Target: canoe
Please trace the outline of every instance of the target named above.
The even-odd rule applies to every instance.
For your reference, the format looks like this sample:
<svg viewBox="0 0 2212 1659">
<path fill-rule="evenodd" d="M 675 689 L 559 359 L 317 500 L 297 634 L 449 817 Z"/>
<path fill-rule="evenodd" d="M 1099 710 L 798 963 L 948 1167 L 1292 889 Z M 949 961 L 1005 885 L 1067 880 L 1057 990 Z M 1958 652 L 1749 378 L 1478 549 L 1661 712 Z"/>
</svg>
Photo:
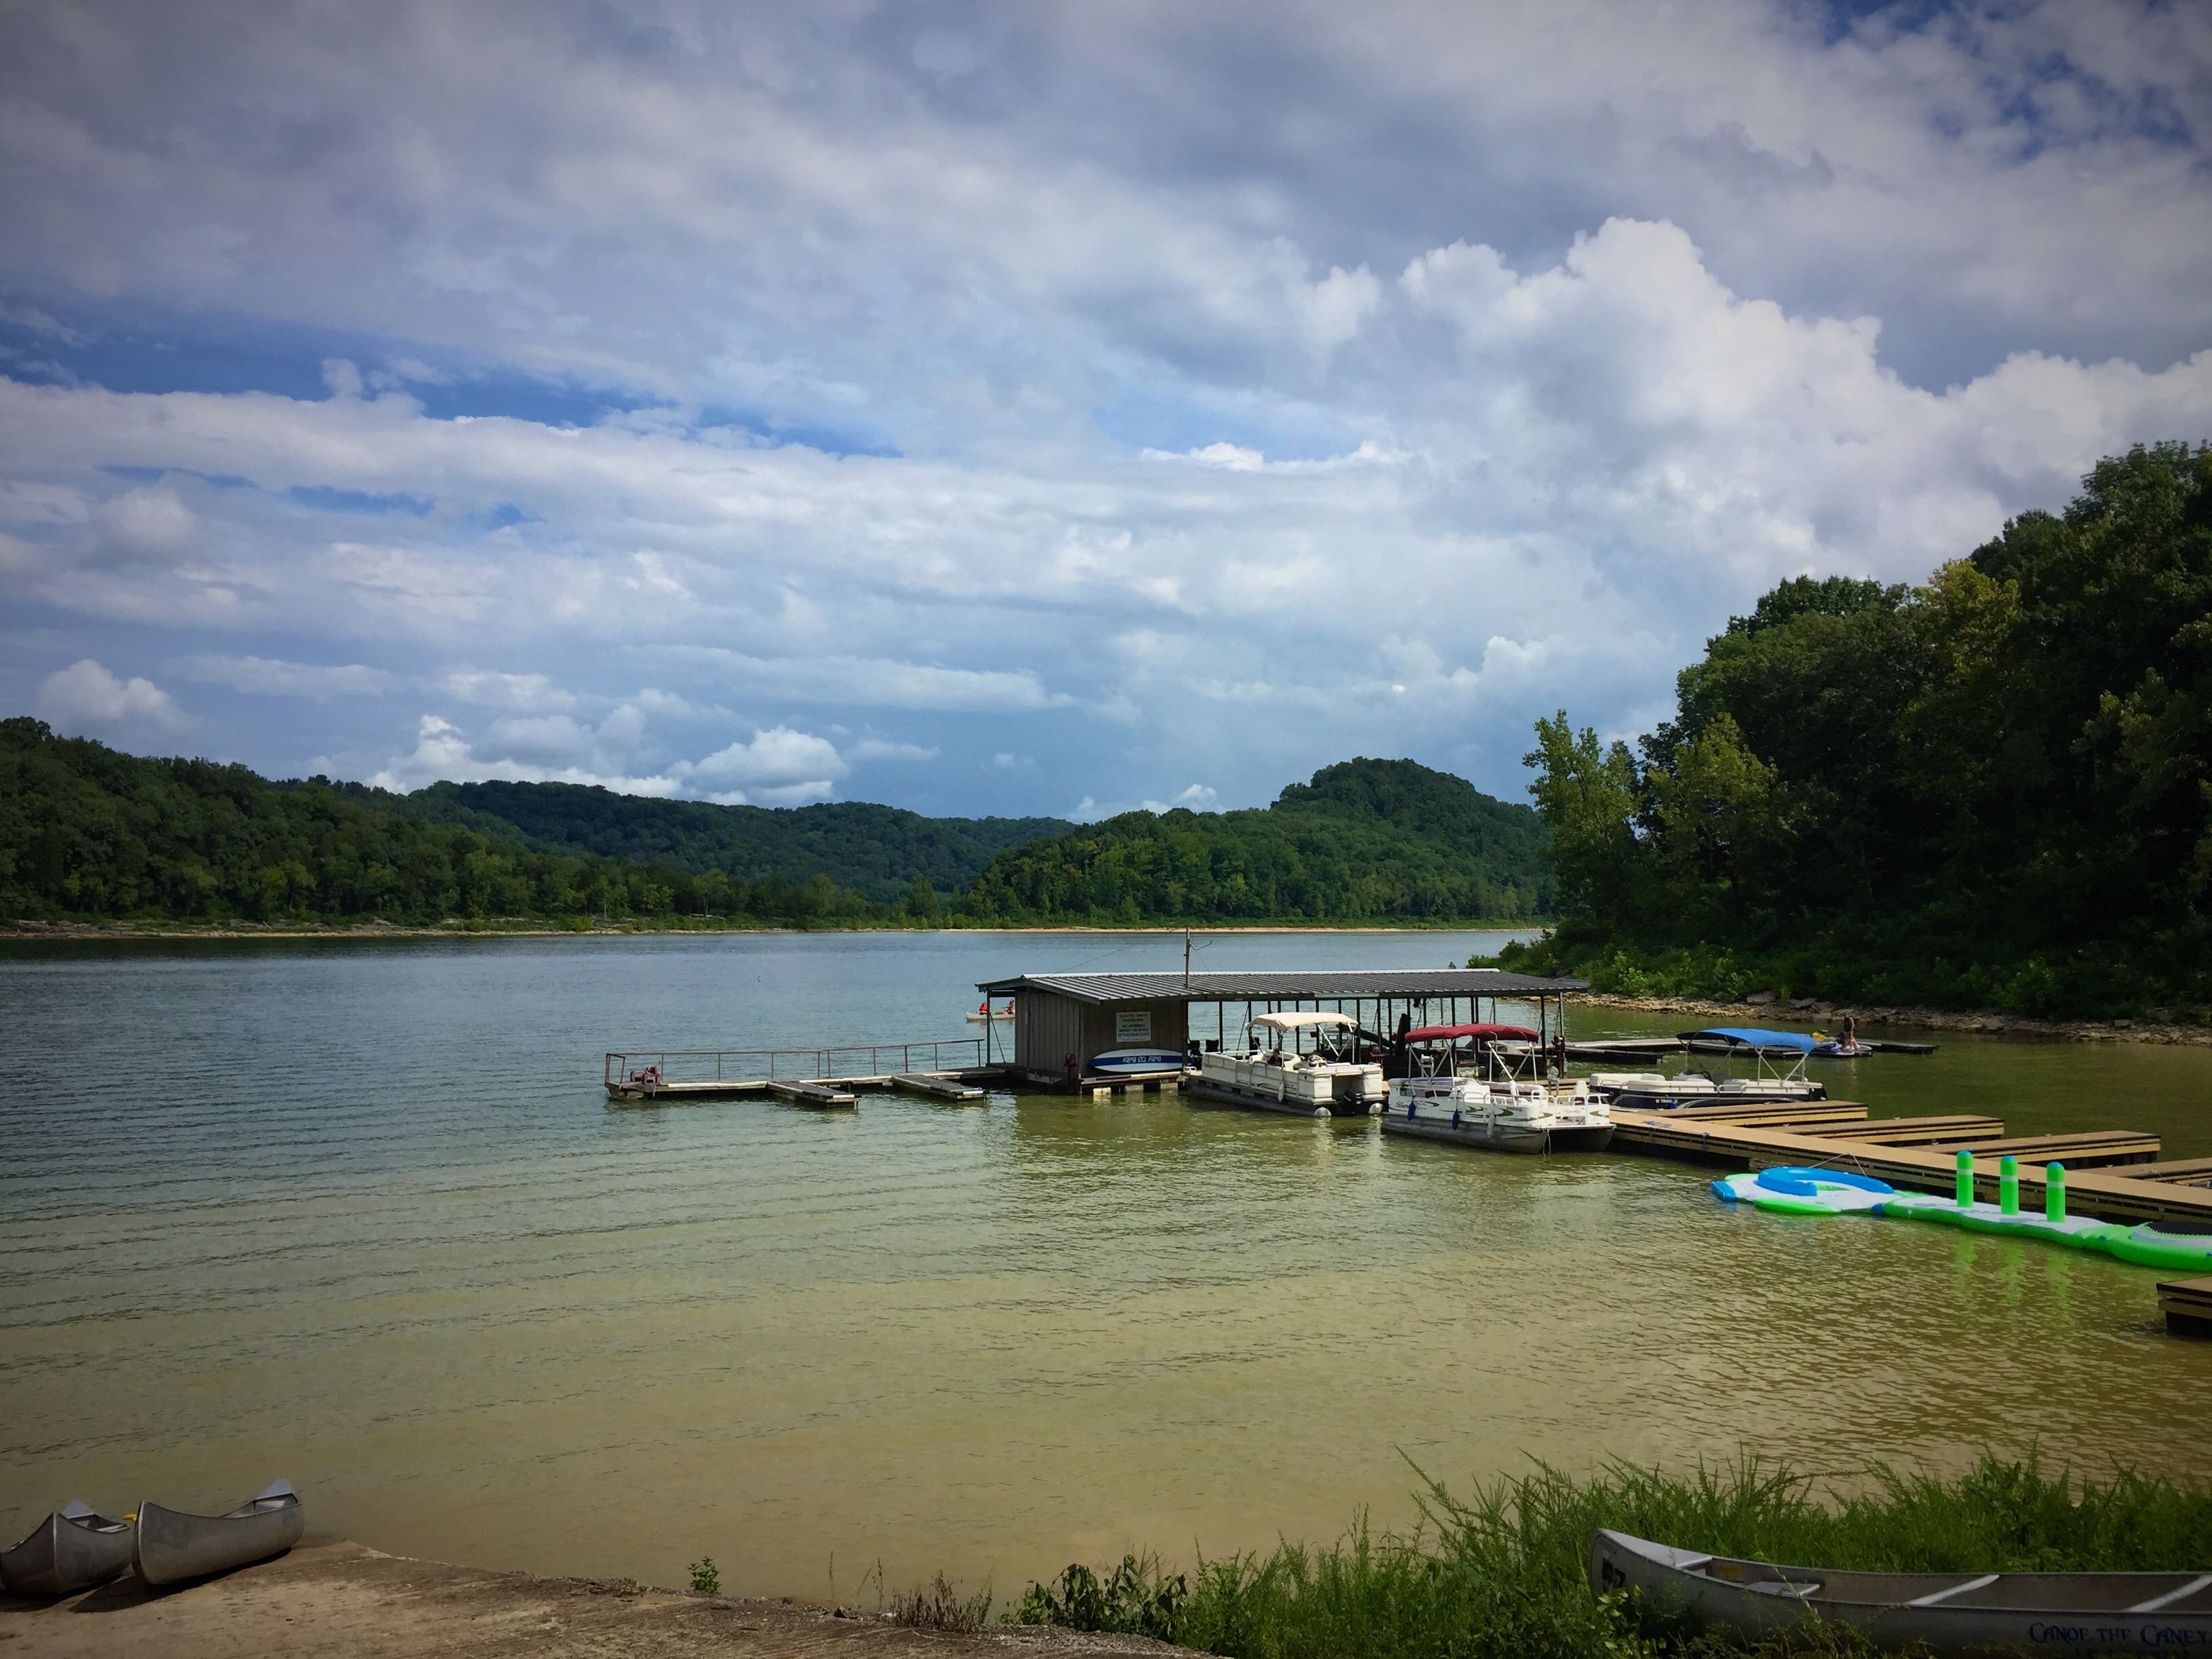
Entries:
<svg viewBox="0 0 2212 1659">
<path fill-rule="evenodd" d="M 1918 1641 L 1940 1652 L 2000 1649 L 2075 1655 L 2162 1653 L 2212 1644 L 2212 1572 L 2051 1572 L 1913 1574 L 1841 1571 L 1778 1565 L 1671 1547 L 1605 1528 L 1593 1534 L 1587 1573 L 1593 1590 L 1601 1595 L 1633 1588 L 1658 1605 L 1685 1608 L 1701 1619 L 1754 1638 L 1795 1624 L 1808 1613 L 1858 1627 L 1886 1648 Z"/>
<path fill-rule="evenodd" d="M 18 1545 L 0 1553 L 0 1586 L 15 1595 L 58 1596 L 102 1583 L 129 1570 L 132 1565 L 134 1529 L 131 1522 L 103 1516 L 82 1502 L 73 1500 L 47 1517 Z"/>
<path fill-rule="evenodd" d="M 138 1510 L 134 1562 L 140 1577 L 151 1584 L 169 1583 L 226 1571 L 280 1554 L 298 1541 L 305 1528 L 301 1500 L 288 1482 L 279 1480 L 253 1498 L 220 1516 L 205 1516 L 170 1510 L 148 1500 Z"/>
</svg>

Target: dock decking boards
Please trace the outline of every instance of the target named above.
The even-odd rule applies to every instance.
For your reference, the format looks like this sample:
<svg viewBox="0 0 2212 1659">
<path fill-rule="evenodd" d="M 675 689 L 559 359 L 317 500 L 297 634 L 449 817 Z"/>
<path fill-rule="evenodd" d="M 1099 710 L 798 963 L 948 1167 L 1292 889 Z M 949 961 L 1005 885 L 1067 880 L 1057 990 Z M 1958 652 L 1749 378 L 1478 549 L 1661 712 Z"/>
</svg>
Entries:
<svg viewBox="0 0 2212 1659">
<path fill-rule="evenodd" d="M 2159 1304 L 2170 1334 L 2212 1339 L 2212 1276 L 2189 1279 L 2161 1282 L 2159 1285 Z"/>
<path fill-rule="evenodd" d="M 1680 1112 L 1646 1112 L 1615 1108 L 1615 1150 L 1745 1168 L 1806 1165 L 1845 1168 L 1916 1190 L 1945 1194 L 1952 1192 L 1956 1174 L 1955 1148 L 1884 1144 L 1832 1133 L 1803 1133 L 1773 1122 L 1729 1122 L 1716 1116 L 1685 1121 Z M 2173 1219 L 2212 1226 L 2212 1188 L 2136 1177 L 2144 1164 L 2077 1169 L 2075 1159 L 2057 1150 L 2050 1155 L 2067 1165 L 2069 1204 L 2071 1212 L 2125 1223 Z M 1994 1201 L 1997 1196 L 2000 1155 L 1987 1150 L 2002 1141 L 1974 1143 L 1976 1195 Z M 2044 1162 L 2021 1159 L 2019 1175 L 2022 1206 L 2041 1203 Z M 2021 1137 L 2017 1141 L 2044 1146 L 2067 1137 Z M 2149 1143 L 2155 1158 L 2156 1139 L 2148 1136 L 2133 1137 Z M 1868 1120 L 1868 1127 L 1878 1130 L 1881 1120 Z"/>
<path fill-rule="evenodd" d="M 2132 1178 L 2175 1182 L 2186 1185 L 2212 1186 L 2212 1157 L 2142 1164 L 2130 1168 L 2128 1173 Z"/>
<path fill-rule="evenodd" d="M 1882 1120 L 1863 1119 L 1838 1124 L 1790 1125 L 1792 1132 L 1823 1139 L 1840 1139 L 1887 1146 L 1929 1145 L 1998 1139 L 2003 1135 L 2005 1127 L 2001 1120 L 1980 1115 L 1964 1114 Z"/>
<path fill-rule="evenodd" d="M 937 1098 L 957 1102 L 981 1100 L 986 1096 L 983 1089 L 955 1079 L 928 1073 L 902 1073 L 892 1076 L 891 1082 L 895 1088 Z"/>
<path fill-rule="evenodd" d="M 768 1084 L 769 1092 L 787 1103 L 825 1109 L 851 1109 L 858 1105 L 857 1097 L 848 1090 L 821 1082 L 775 1081 Z"/>
<path fill-rule="evenodd" d="M 1954 1154 L 1961 1150 L 1971 1151 L 1978 1159 L 2013 1155 L 2024 1164 L 2031 1158 L 2039 1164 L 2055 1159 L 2066 1164 L 2069 1175 L 2075 1169 L 2154 1162 L 2161 1146 L 2156 1136 L 2133 1131 L 2100 1130 L 2067 1133 L 1943 1143 L 1930 1149 Z"/>
</svg>

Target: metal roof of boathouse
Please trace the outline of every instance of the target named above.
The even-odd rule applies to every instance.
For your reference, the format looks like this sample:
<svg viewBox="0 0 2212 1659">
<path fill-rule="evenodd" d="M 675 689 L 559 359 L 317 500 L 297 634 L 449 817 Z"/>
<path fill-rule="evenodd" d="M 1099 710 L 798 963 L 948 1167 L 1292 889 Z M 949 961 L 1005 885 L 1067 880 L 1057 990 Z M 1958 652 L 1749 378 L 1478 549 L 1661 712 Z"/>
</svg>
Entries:
<svg viewBox="0 0 2212 1659">
<path fill-rule="evenodd" d="M 1241 971 L 1037 974 L 1019 975 L 978 983 L 978 989 L 990 995 L 1016 995 L 1024 991 L 1048 992 L 1089 1004 L 1152 1001 L 1314 1001 L 1370 999 L 1415 1000 L 1434 998 L 1549 995 L 1589 989 L 1587 981 L 1529 975 L 1489 969 L 1448 969 Z"/>
</svg>

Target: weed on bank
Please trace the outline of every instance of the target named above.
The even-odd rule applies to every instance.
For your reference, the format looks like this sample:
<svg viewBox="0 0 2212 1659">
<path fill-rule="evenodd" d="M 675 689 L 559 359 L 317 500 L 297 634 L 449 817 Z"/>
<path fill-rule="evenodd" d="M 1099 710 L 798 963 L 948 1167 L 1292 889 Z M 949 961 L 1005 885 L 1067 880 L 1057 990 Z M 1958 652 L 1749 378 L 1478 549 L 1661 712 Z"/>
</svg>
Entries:
<svg viewBox="0 0 2212 1659">
<path fill-rule="evenodd" d="M 2048 1474 L 2035 1456 L 2012 1462 L 1988 1456 L 1956 1480 L 1872 1468 L 1848 1496 L 1823 1492 L 1815 1477 L 1747 1457 L 1681 1477 L 1618 1463 L 1581 1480 L 1547 1468 L 1480 1487 L 1466 1500 L 1424 1479 L 1420 1525 L 1411 1533 L 1372 1532 L 1364 1522 L 1325 1549 L 1285 1542 L 1272 1553 L 1201 1561 L 1194 1573 L 1167 1573 L 1155 1557 L 1130 1557 L 1106 1574 L 1073 1565 L 1050 1583 L 1031 1585 L 1007 1620 L 1141 1634 L 1240 1659 L 1529 1659 L 1741 1654 L 1805 1656 L 1872 1653 L 1871 1645 L 1850 1629 L 1811 1620 L 1753 1645 L 1717 1629 L 1704 1630 L 1629 1595 L 1594 1596 L 1584 1575 L 1591 1533 L 1601 1527 L 1713 1553 L 1829 1568 L 1899 1571 L 2144 1571 L 2212 1568 L 2212 1491 L 2124 1470 L 2101 1482 Z"/>
</svg>

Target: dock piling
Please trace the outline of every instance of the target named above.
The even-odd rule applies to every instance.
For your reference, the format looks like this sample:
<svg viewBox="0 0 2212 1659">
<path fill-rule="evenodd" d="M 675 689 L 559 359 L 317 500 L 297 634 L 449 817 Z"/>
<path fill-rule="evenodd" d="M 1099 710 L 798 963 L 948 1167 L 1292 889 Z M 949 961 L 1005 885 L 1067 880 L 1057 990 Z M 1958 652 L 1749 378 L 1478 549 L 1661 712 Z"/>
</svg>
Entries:
<svg viewBox="0 0 2212 1659">
<path fill-rule="evenodd" d="M 1961 1149 L 1956 1155 L 1956 1175 L 1954 1190 L 1956 1203 L 1960 1208 L 1970 1208 L 1974 1200 L 1973 1156 L 1970 1151 Z"/>
<path fill-rule="evenodd" d="M 2006 1154 L 2000 1160 L 2000 1212 L 2007 1217 L 2020 1214 L 2018 1162 L 2014 1155 Z"/>
<path fill-rule="evenodd" d="M 2061 1222 L 2066 1218 L 2065 1169 L 2063 1164 L 2054 1161 L 2045 1165 L 2045 1218 L 2051 1222 Z"/>
</svg>

